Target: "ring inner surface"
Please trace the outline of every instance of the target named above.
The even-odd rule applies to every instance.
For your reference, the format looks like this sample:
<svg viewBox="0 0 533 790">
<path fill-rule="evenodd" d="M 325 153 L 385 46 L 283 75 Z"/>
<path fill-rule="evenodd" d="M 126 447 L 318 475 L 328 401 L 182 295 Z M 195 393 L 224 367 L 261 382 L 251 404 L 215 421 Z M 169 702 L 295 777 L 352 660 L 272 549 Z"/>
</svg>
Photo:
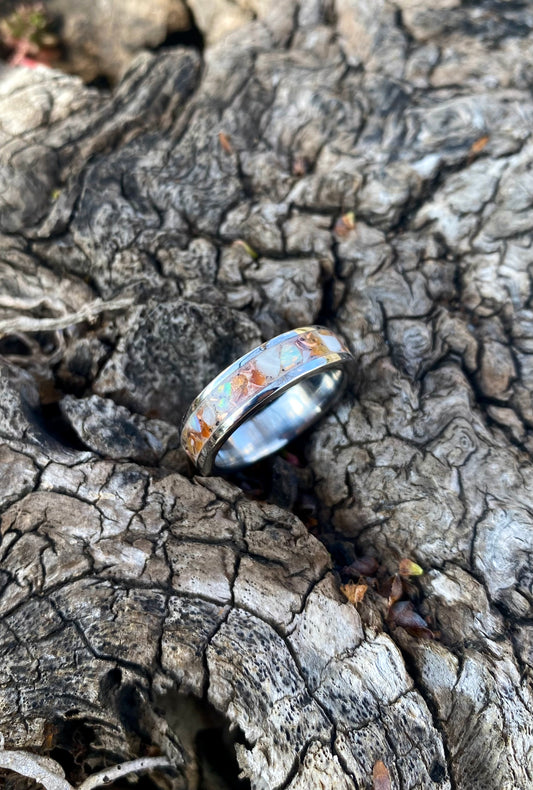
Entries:
<svg viewBox="0 0 533 790">
<path fill-rule="evenodd" d="M 338 393 L 344 373 L 340 368 L 323 372 L 295 384 L 273 401 L 244 421 L 228 438 L 218 452 L 215 461 L 215 468 L 221 470 L 234 469 L 257 461 L 262 458 L 275 452 L 308 427 L 326 412 Z"/>
</svg>

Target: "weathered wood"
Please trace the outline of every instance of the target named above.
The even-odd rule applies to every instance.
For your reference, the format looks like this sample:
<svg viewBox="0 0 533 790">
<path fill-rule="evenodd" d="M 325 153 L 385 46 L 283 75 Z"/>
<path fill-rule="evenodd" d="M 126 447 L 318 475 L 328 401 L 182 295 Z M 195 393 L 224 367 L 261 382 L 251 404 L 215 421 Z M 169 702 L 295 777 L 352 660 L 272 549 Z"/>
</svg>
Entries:
<svg viewBox="0 0 533 790">
<path fill-rule="evenodd" d="M 202 772 L 193 735 L 209 704 L 235 728 L 240 769 L 254 788 L 371 788 L 375 762 L 384 762 L 394 788 L 525 790 L 532 785 L 532 547 L 533 543 L 531 233 L 532 104 L 528 58 L 533 25 L 526 3 L 378 2 L 340 0 L 335 4 L 258 4 L 258 18 L 198 55 L 184 49 L 139 56 L 112 96 L 53 71 L 3 70 L 0 80 L 0 350 L 3 355 L 0 405 L 2 534 L 0 572 L 0 727 L 8 749 L 23 748 L 64 759 L 71 782 L 113 763 L 161 750 L 176 769 L 153 780 L 174 790 L 197 787 Z M 341 539 L 394 573 L 402 556 L 422 565 L 420 610 L 437 638 L 417 639 L 387 619 L 386 601 L 370 589 L 357 609 L 342 596 L 328 551 L 293 514 L 273 504 L 250 500 L 237 486 L 217 478 L 193 479 L 179 446 L 177 426 L 190 399 L 221 367 L 260 341 L 293 325 L 324 321 L 344 334 L 358 361 L 358 377 L 342 402 L 304 441 L 320 504 L 319 526 L 328 546 Z M 192 714 L 191 698 L 200 700 L 203 714 Z M 27 786 L 11 773 L 7 787 Z"/>
</svg>

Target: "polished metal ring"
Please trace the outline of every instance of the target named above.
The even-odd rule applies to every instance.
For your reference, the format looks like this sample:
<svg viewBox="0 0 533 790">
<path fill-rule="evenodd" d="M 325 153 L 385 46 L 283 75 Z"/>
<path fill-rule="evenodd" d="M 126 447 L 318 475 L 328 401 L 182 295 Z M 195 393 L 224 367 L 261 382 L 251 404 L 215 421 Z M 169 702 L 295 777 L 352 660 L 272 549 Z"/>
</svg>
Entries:
<svg viewBox="0 0 533 790">
<path fill-rule="evenodd" d="M 342 394 L 354 358 L 341 338 L 329 329 L 319 326 L 310 326 L 292 330 L 276 337 L 247 353 L 216 376 L 193 401 L 184 419 L 181 436 L 182 445 L 189 457 L 203 475 L 234 470 L 253 463 L 277 451 L 322 416 Z"/>
</svg>

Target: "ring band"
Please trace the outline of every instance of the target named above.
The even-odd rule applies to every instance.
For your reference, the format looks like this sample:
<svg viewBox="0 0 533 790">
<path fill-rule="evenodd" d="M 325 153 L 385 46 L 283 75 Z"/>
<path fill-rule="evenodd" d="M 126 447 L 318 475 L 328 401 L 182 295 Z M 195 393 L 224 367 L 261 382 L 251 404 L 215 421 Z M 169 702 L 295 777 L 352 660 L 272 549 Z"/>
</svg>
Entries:
<svg viewBox="0 0 533 790">
<path fill-rule="evenodd" d="M 182 446 L 201 474 L 208 475 L 212 471 L 230 471 L 255 462 L 275 452 L 321 417 L 341 395 L 347 378 L 347 369 L 355 360 L 343 341 L 329 329 L 319 326 L 310 326 L 292 330 L 276 337 L 247 353 L 216 376 L 193 401 L 184 419 L 181 437 Z"/>
</svg>

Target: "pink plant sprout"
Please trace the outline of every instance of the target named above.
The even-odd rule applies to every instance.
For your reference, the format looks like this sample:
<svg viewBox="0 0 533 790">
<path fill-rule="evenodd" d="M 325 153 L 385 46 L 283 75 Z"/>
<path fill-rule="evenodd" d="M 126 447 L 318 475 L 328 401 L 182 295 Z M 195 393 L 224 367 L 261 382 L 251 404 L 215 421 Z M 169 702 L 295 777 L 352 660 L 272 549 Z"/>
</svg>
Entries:
<svg viewBox="0 0 533 790">
<path fill-rule="evenodd" d="M 56 59 L 58 54 L 56 37 L 49 32 L 49 23 L 43 3 L 37 3 L 29 4 L 23 3 L 9 16 L 0 21 L 0 40 L 10 52 L 8 63 L 13 66 L 35 67 L 42 64 L 49 65 Z"/>
</svg>

